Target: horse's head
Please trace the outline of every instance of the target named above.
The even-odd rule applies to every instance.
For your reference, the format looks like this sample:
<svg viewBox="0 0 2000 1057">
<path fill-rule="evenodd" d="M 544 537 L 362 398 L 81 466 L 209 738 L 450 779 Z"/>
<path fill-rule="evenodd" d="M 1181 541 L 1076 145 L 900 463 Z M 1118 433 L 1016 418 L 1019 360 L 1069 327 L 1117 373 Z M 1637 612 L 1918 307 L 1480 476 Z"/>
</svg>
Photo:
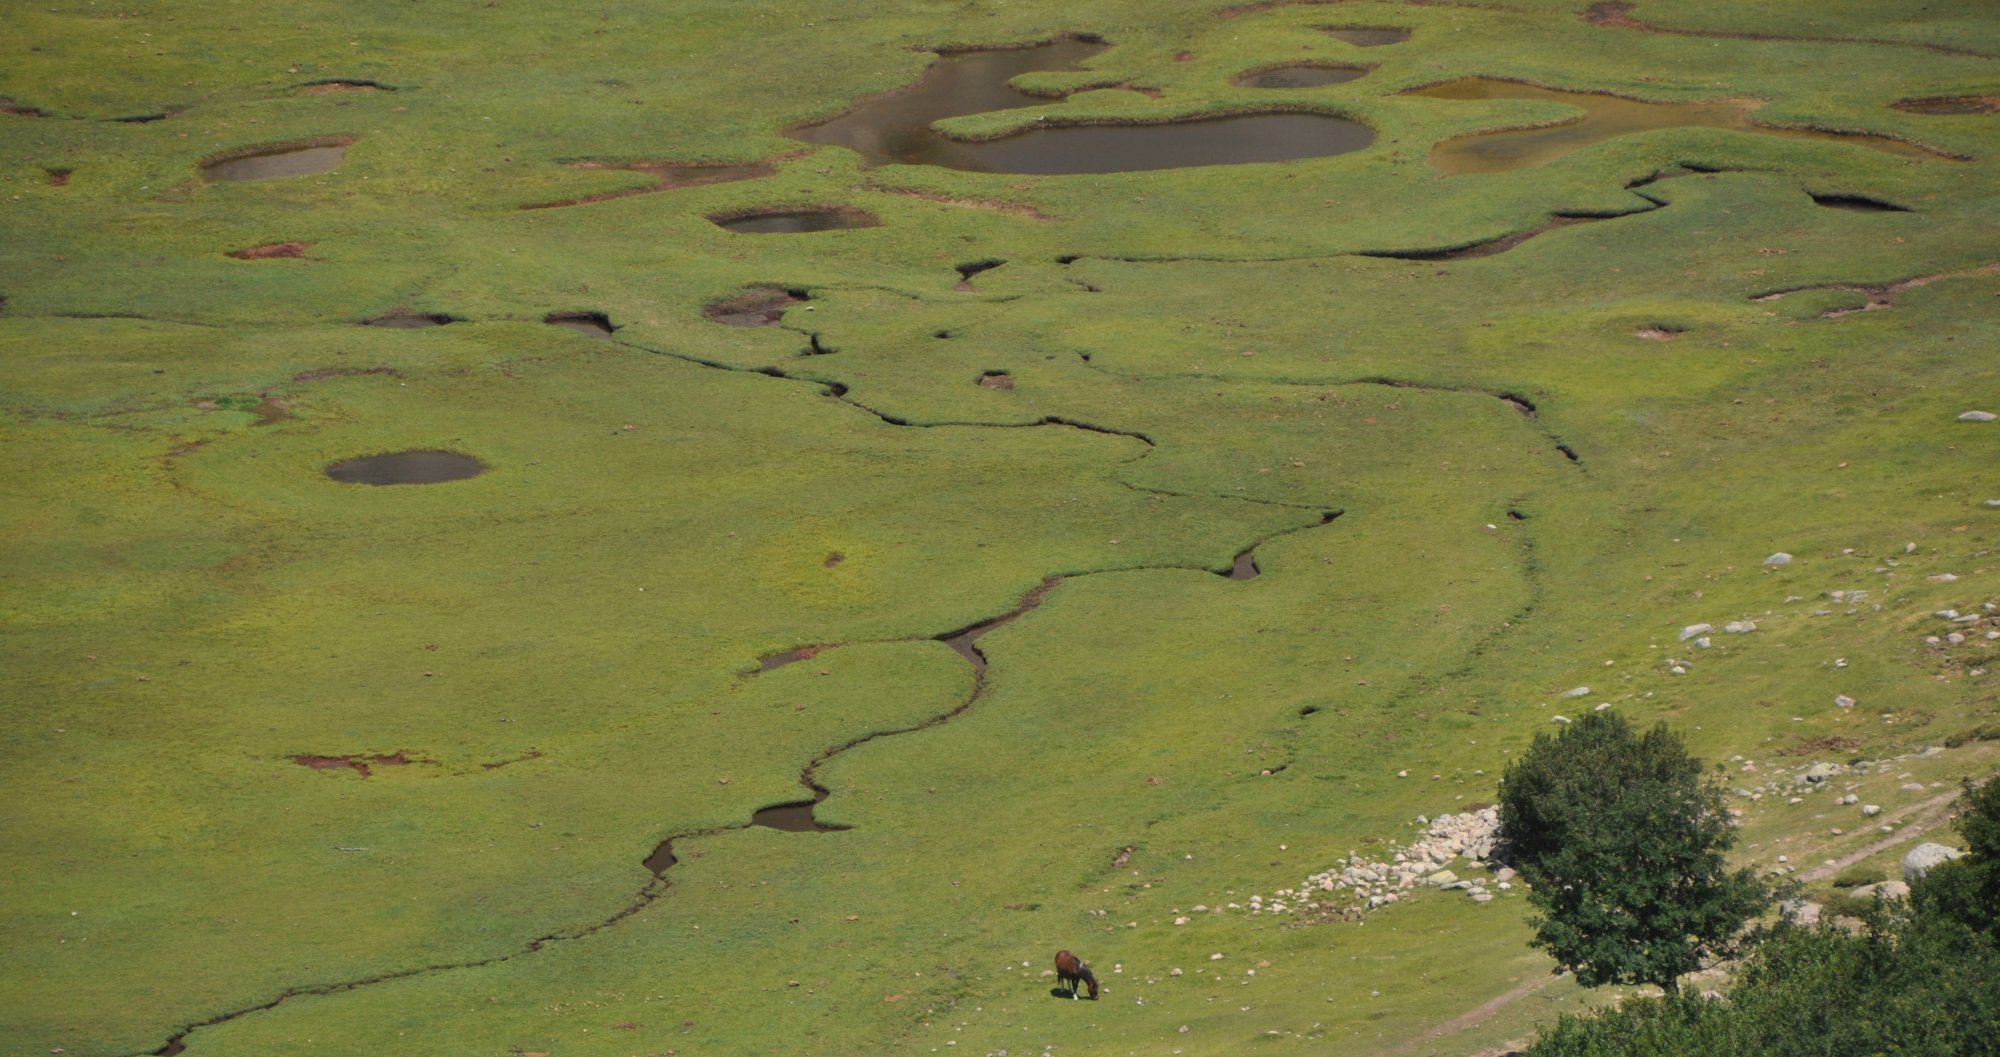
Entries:
<svg viewBox="0 0 2000 1057">
<path fill-rule="evenodd" d="M 1088 988 L 1090 1000 L 1097 1000 L 1099 996 L 1099 984 L 1091 970 L 1086 966 L 1080 966 L 1080 977 Z"/>
</svg>

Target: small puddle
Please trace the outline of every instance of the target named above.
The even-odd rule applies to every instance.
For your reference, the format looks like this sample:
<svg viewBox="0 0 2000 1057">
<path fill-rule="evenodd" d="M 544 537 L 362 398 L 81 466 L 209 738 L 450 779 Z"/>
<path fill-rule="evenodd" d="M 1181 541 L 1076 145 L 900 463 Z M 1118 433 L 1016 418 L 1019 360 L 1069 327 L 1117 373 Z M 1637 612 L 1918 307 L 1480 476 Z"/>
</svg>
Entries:
<svg viewBox="0 0 2000 1057">
<path fill-rule="evenodd" d="M 811 800 L 792 802 L 772 806 L 756 811 L 751 818 L 752 825 L 788 832 L 840 832 L 850 827 L 823 824 L 814 817 L 814 808 L 826 799 L 829 794 L 825 788 L 816 785 L 811 787 L 814 795 Z"/>
<path fill-rule="evenodd" d="M 489 469 L 481 460 L 460 453 L 438 450 L 419 450 L 360 457 L 333 464 L 324 471 L 328 477 L 343 483 L 375 485 L 432 484 L 472 478 Z"/>
<path fill-rule="evenodd" d="M 1324 33 L 1357 47 L 1372 47 L 1396 44 L 1408 41 L 1412 32 L 1410 28 L 1393 27 L 1344 26 L 1319 27 Z"/>
<path fill-rule="evenodd" d="M 1951 116 L 1976 115 L 2000 113 L 2000 94 L 1989 95 L 1903 100 L 1893 104 L 1893 108 L 1904 112 L 1928 116 Z"/>
<path fill-rule="evenodd" d="M 1225 574 L 1226 578 L 1233 581 L 1246 581 L 1255 579 L 1260 575 L 1260 571 L 1254 559 L 1254 546 L 1237 555 L 1230 570 Z"/>
<path fill-rule="evenodd" d="M 399 310 L 363 321 L 363 325 L 388 329 L 423 329 L 444 326 L 457 321 L 454 317 L 448 315 L 419 313 Z"/>
<path fill-rule="evenodd" d="M 759 658 L 759 672 L 768 672 L 791 664 L 810 659 L 831 646 L 825 644 L 814 644 Z M 829 557 L 830 564 L 823 565 L 826 568 L 832 568 L 840 564 Z"/>
<path fill-rule="evenodd" d="M 947 53 L 908 90 L 867 101 L 832 121 L 788 131 L 787 135 L 804 141 L 848 147 L 862 154 L 865 165 L 925 164 L 965 171 L 1037 175 L 1122 173 L 1199 166 L 1285 161 L 1330 156 L 1360 150 L 1373 142 L 1373 132 L 1351 120 L 1316 113 L 1278 112 L 1146 123 L 1044 124 L 996 139 L 976 142 L 953 140 L 933 130 L 932 123 L 944 118 L 1036 105 L 1047 102 L 1007 86 L 1011 78 L 1030 71 L 1070 69 L 1104 48 L 1098 43 L 1066 38 L 1034 47 Z"/>
<path fill-rule="evenodd" d="M 977 380 L 977 384 L 985 388 L 996 390 L 1010 390 L 1014 388 L 1014 382 L 1010 373 L 1002 371 L 990 371 L 982 374 Z"/>
<path fill-rule="evenodd" d="M 1851 195 L 1828 195 L 1812 194 L 1811 197 L 1815 204 L 1823 207 L 1863 213 L 1906 213 L 1910 211 L 1907 207 L 1863 196 Z"/>
<path fill-rule="evenodd" d="M 1238 87 L 1268 89 L 1301 89 L 1350 82 L 1371 72 L 1365 67 L 1328 65 L 1293 65 L 1254 71 L 1240 76 L 1231 83 Z"/>
<path fill-rule="evenodd" d="M 339 142 L 263 149 L 227 157 L 202 164 L 199 171 L 203 179 L 211 181 L 243 181 L 318 174 L 332 171 L 340 165 L 353 141 L 349 139 Z"/>
<path fill-rule="evenodd" d="M 544 317 L 543 323 L 572 330 L 594 339 L 607 340 L 611 338 L 615 329 L 606 315 L 602 313 L 552 313 Z"/>
<path fill-rule="evenodd" d="M 1583 116 L 1557 125 L 1474 133 L 1447 139 L 1433 148 L 1428 161 L 1447 175 L 1500 172 L 1535 167 L 1594 144 L 1626 135 L 1661 129 L 1689 127 L 1717 128 L 1765 135 L 1853 143 L 1894 154 L 1913 157 L 1940 157 L 1935 152 L 1883 136 L 1756 125 L 1751 116 L 1759 102 L 1738 100 L 1702 103 L 1645 102 L 1597 93 L 1553 89 L 1487 78 L 1468 78 L 1401 93 L 1407 96 L 1445 100 L 1524 100 L 1559 103 L 1584 110 Z"/>
<path fill-rule="evenodd" d="M 1062 577 L 1048 577 L 1026 595 L 1017 608 L 1001 616 L 946 635 L 937 636 L 936 641 L 942 641 L 961 656 L 973 667 L 976 679 L 975 698 L 981 690 L 987 666 L 986 658 L 976 647 L 977 641 L 986 634 L 1017 619 L 1038 606 L 1049 591 L 1061 582 Z"/>
<path fill-rule="evenodd" d="M 778 209 L 735 214 L 719 214 L 708 217 L 711 222 L 733 232 L 749 234 L 793 234 L 879 227 L 880 221 L 870 213 L 850 207 L 808 209 Z"/>
<path fill-rule="evenodd" d="M 785 310 L 810 300 L 803 292 L 771 287 L 751 287 L 731 298 L 704 305 L 703 314 L 707 319 L 730 326 L 749 327 L 774 325 L 782 321 Z"/>
</svg>

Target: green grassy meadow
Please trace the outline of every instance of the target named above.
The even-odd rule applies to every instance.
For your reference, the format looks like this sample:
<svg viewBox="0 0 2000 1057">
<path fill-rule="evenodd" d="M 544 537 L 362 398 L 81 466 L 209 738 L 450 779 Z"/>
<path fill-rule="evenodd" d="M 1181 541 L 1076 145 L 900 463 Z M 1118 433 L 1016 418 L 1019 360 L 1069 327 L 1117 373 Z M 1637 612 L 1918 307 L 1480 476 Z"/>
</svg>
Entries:
<svg viewBox="0 0 2000 1057">
<path fill-rule="evenodd" d="M 1481 1054 L 1594 1002 L 1528 945 L 1527 900 L 1425 892 L 1352 923 L 1228 909 L 1422 833 L 1415 819 L 1491 802 L 1501 769 L 1557 715 L 1608 703 L 1641 724 L 1666 719 L 1735 786 L 1777 781 L 1814 762 L 1895 761 L 1833 782 L 1885 810 L 1871 818 L 1827 793 L 1743 797 L 1742 861 L 1799 870 L 1851 857 L 1891 874 L 1912 842 L 1956 839 L 1931 801 L 2000 768 L 2000 582 L 2000 424 L 1958 418 L 2000 408 L 2000 113 L 1912 114 L 1898 100 L 2000 96 L 2000 15 L 1970 3 L 1639 0 L 1616 25 L 1586 19 L 1587 0 L 1447 4 L 904 0 L 893 4 L 620 0 L 594 5 L 57 1 L 0 8 L 0 826 L 11 863 L 0 893 L 0 1055 L 207 1055 Z M 884 165 L 782 133 L 918 79 L 936 49 L 1039 43 L 1069 33 L 1105 40 L 1086 69 L 1026 75 L 1041 104 L 946 121 L 955 136 L 996 137 L 1037 123 L 1140 122 L 1278 108 L 1350 117 L 1375 131 L 1366 150 L 1302 162 L 1036 177 Z M 1757 100 L 1756 123 L 1848 136 L 1670 127 L 1607 139 L 1513 171 L 1447 176 L 1427 159 L 1455 136 L 1570 121 L 1563 104 L 1399 95 L 1471 76 L 1664 102 Z M 328 479 L 330 463 L 408 449 L 475 455 L 489 471 L 452 483 L 371 487 Z M 209 183 L 198 167 L 266 145 L 352 140 L 331 173 Z M 709 217 L 828 205 L 866 211 L 879 226 L 803 234 L 736 234 Z M 654 176 L 584 163 L 768 164 L 772 175 L 529 210 L 652 185 Z M 1233 88 L 1242 72 L 1294 62 L 1369 66 L 1358 80 L 1308 89 Z M 725 327 L 702 310 L 754 286 L 803 294 L 774 327 Z M 749 826 L 754 811 L 805 797 L 800 772 L 820 758 L 822 833 Z M 1101 1002 L 1058 1002 L 1043 971 L 1065 946 L 1095 966 Z M 940 638 L 1012 611 L 1052 576 L 1039 605 L 981 639 L 983 679 Z M 1436 257 L 1562 217 L 1583 218 L 1486 257 Z M 1357 48 L 1326 26 L 1407 27 L 1407 42 Z M 452 317 L 429 330 L 357 325 L 397 309 Z M 541 321 L 579 311 L 609 318 L 607 341 Z M 369 769 L 304 767 L 296 757 L 401 758 Z M 228 252 L 292 241 L 298 256 L 244 260 Z M 657 878 L 643 862 L 669 838 L 678 862 Z M 807 660 L 760 672 L 760 658 L 817 645 Z M 1218 576 L 1254 545 L 1256 579 Z"/>
</svg>

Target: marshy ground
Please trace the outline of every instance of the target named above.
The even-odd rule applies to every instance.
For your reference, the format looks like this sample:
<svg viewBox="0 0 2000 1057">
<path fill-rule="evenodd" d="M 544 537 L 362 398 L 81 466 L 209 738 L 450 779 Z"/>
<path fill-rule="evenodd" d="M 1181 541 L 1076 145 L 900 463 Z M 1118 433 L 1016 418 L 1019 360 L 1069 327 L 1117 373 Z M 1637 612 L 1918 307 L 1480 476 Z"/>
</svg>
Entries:
<svg viewBox="0 0 2000 1057">
<path fill-rule="evenodd" d="M 2000 17 L 1980 6 L 1887 2 L 1150 3 L 1143 0 L 869 5 L 616 0 L 592 7 L 230 2 L 107 8 L 71 1 L 0 14 L 0 712 L 6 724 L 0 1054 L 752 1054 L 1475 1054 L 1591 1001 L 1526 946 L 1525 899 L 1424 891 L 1365 915 L 1267 910 L 1273 892 L 1424 833 L 1417 819 L 1492 801 L 1499 772 L 1553 717 L 1604 706 L 1672 724 L 1741 791 L 1744 860 L 1825 881 L 1949 835 L 1940 798 L 1996 767 L 2000 499 L 1999 414 Z M 1092 963 L 1102 1001 L 1052 1001 L 1048 958 L 1065 946 Z"/>
</svg>

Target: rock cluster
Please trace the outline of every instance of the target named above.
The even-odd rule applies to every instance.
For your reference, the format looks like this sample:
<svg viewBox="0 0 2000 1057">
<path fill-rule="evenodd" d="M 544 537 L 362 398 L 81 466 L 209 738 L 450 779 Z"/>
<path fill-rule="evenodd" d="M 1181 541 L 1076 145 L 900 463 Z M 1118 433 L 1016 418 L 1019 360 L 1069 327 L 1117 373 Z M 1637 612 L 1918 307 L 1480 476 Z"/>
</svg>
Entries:
<svg viewBox="0 0 2000 1057">
<path fill-rule="evenodd" d="M 1254 913 L 1307 913 L 1337 914 L 1344 902 L 1352 909 L 1372 909 L 1395 903 L 1423 887 L 1462 892 L 1477 902 L 1492 901 L 1495 891 L 1511 890 L 1515 871 L 1502 865 L 1506 845 L 1500 833 L 1497 809 L 1490 807 L 1454 815 L 1442 815 L 1433 820 L 1418 819 L 1428 824 L 1424 835 L 1405 847 L 1390 846 L 1387 861 L 1370 861 L 1351 851 L 1345 863 L 1307 877 L 1299 888 L 1280 890 L 1270 902 L 1253 895 L 1249 909 Z M 1492 870 L 1491 878 L 1461 879 L 1446 866 L 1460 860 L 1475 868 Z"/>
</svg>

